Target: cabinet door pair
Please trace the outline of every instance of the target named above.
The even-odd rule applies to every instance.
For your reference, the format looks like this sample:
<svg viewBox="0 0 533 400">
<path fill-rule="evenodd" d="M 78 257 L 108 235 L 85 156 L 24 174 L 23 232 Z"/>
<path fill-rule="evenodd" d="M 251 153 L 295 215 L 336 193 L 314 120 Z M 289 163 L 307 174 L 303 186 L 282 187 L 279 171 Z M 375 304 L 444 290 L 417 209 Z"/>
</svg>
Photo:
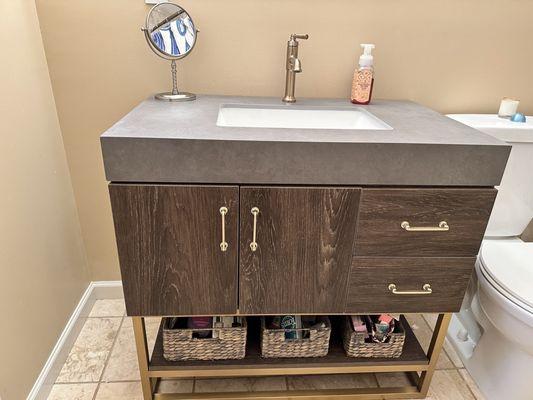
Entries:
<svg viewBox="0 0 533 400">
<path fill-rule="evenodd" d="M 128 315 L 200 315 L 235 314 L 238 308 L 241 314 L 299 313 L 343 312 L 346 288 L 353 250 L 360 193 L 359 188 L 330 188 L 206 186 L 111 184 L 110 191 L 121 270 Z"/>
</svg>

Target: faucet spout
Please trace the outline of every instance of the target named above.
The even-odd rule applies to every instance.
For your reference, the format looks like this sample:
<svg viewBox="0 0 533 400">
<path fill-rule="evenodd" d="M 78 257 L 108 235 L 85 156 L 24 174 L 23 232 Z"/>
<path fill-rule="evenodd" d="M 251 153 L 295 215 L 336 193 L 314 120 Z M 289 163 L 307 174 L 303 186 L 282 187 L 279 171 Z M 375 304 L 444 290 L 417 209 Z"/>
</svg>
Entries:
<svg viewBox="0 0 533 400">
<path fill-rule="evenodd" d="M 297 39 L 308 39 L 308 35 L 304 35 L 292 34 L 287 44 L 286 73 L 285 95 L 281 101 L 288 103 L 293 103 L 296 101 L 295 94 L 295 79 L 296 73 L 302 72 L 301 62 L 298 56 L 298 47 L 299 43 Z"/>
</svg>

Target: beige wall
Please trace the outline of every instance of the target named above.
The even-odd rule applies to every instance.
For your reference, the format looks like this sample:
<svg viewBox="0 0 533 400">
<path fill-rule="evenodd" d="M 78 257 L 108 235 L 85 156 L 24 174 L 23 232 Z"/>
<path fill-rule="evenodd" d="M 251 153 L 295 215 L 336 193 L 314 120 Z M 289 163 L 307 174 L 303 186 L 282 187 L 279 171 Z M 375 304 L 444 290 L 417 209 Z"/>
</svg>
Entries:
<svg viewBox="0 0 533 400">
<path fill-rule="evenodd" d="M 360 51 L 359 42 L 377 43 L 375 97 L 412 99 L 443 112 L 495 112 L 501 96 L 514 96 L 522 99 L 522 110 L 533 115 L 533 45 L 532 2 L 528 0 L 330 0 L 179 0 L 192 14 L 201 31 L 197 47 L 191 56 L 178 64 L 182 89 L 201 93 L 281 96 L 283 88 L 285 45 L 289 32 L 310 33 L 310 40 L 302 43 L 300 51 L 304 72 L 298 76 L 297 96 L 348 97 L 352 73 Z M 60 0 L 37 0 L 44 41 L 82 224 L 92 279 L 114 279 L 119 278 L 109 205 L 98 139 L 102 132 L 144 98 L 154 92 L 169 88 L 169 65 L 149 52 L 139 29 L 148 9 L 143 0 L 94 0 L 82 1 Z"/>
<path fill-rule="evenodd" d="M 2 184 L 0 200 L 0 315 L 2 319 L 0 333 L 0 396 L 6 400 L 25 399 L 81 295 L 88 284 L 86 262 L 74 198 L 37 18 L 35 4 L 33 0 L 0 1 L 0 47 L 3 51 L 0 66 L 0 130 L 1 134 L 0 161 L 0 177 Z"/>
</svg>

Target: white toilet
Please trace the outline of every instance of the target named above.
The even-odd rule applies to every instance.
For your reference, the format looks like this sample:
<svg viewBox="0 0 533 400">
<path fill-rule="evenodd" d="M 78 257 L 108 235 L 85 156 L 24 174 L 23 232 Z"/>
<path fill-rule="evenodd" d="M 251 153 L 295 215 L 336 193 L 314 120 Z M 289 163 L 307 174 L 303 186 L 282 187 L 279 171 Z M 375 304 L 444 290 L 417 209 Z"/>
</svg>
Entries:
<svg viewBox="0 0 533 400">
<path fill-rule="evenodd" d="M 491 115 L 468 115 L 456 114 L 449 117 L 493 136 L 512 145 L 511 154 L 503 178 L 476 265 L 476 273 L 473 278 L 461 311 L 453 317 L 448 336 L 456 348 L 466 367 L 488 400 L 510 399 L 515 400 L 533 400 L 533 244 L 522 241 L 519 237 L 533 218 L 533 117 L 528 117 L 527 123 L 517 123 Z"/>
</svg>

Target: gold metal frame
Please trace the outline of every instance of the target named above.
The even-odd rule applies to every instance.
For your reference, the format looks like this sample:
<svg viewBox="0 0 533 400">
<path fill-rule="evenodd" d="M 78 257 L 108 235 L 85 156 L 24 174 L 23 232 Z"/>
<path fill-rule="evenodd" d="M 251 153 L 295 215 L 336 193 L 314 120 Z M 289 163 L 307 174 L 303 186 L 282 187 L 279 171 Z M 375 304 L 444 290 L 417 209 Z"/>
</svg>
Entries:
<svg viewBox="0 0 533 400">
<path fill-rule="evenodd" d="M 172 370 L 157 371 L 149 369 L 149 352 L 147 343 L 144 317 L 132 317 L 144 400 L 227 399 L 246 399 L 263 400 L 298 399 L 307 400 L 330 399 L 402 399 L 425 398 L 428 392 L 432 377 L 434 373 L 439 355 L 442 349 L 452 313 L 439 314 L 428 351 L 428 364 L 384 365 L 359 365 L 352 367 L 293 367 L 282 369 L 281 375 L 322 374 L 393 372 L 409 372 L 413 385 L 400 387 L 382 388 L 342 389 L 285 391 L 251 392 L 216 393 L 157 393 L 157 387 L 161 378 L 229 377 L 258 376 L 280 375 L 280 368 L 271 368 L 263 367 L 243 370 L 242 368 L 228 367 L 215 370 L 210 369 Z M 421 372 L 420 376 L 415 372 Z"/>
</svg>

